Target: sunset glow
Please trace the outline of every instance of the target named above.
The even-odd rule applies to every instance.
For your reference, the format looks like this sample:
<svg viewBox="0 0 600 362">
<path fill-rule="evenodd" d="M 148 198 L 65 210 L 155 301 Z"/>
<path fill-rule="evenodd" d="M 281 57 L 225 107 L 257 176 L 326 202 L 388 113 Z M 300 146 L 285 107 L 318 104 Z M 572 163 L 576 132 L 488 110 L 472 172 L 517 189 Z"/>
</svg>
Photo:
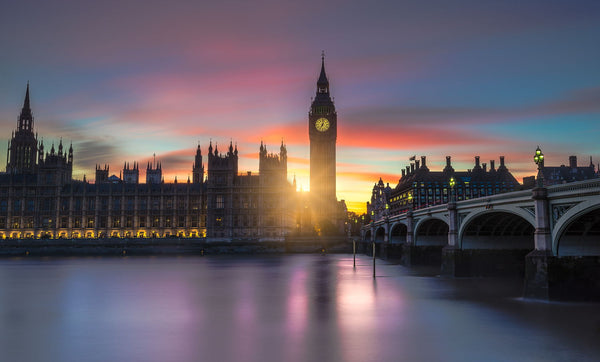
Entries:
<svg viewBox="0 0 600 362">
<path fill-rule="evenodd" d="M 141 5 L 133 0 L 94 2 L 61 0 L 5 3 L 0 20 L 1 67 L 0 98 L 0 139 L 7 143 L 22 105 L 26 85 L 29 80 L 36 131 L 44 138 L 44 144 L 73 143 L 74 155 L 73 178 L 93 180 L 95 164 L 110 164 L 110 173 L 118 176 L 124 162 L 140 162 L 140 179 L 145 180 L 145 165 L 155 156 L 162 164 L 165 182 L 185 182 L 192 174 L 192 164 L 198 142 L 206 155 L 210 140 L 223 151 L 232 141 L 240 151 L 239 172 L 258 172 L 258 150 L 262 140 L 270 152 L 278 152 L 282 139 L 288 147 L 288 180 L 296 178 L 299 190 L 309 190 L 308 111 L 319 73 L 321 51 L 325 49 L 325 63 L 338 115 L 337 163 L 337 195 L 353 211 L 364 211 L 373 185 L 379 178 L 395 187 L 410 156 L 427 156 L 428 168 L 441 171 L 449 154 L 455 169 L 470 169 L 477 154 L 484 163 L 505 155 L 507 167 L 519 180 L 536 172 L 531 156 L 538 144 L 544 149 L 547 165 L 567 164 L 569 155 L 577 155 L 582 162 L 600 162 L 597 137 L 600 129 L 600 46 L 600 3 L 592 1 L 562 2 L 508 0 L 500 2 L 460 0 L 461 7 L 452 2 L 343 1 L 222 1 L 217 3 L 144 1 Z M 0 156 L 6 158 L 6 147 L 1 147 Z"/>
</svg>

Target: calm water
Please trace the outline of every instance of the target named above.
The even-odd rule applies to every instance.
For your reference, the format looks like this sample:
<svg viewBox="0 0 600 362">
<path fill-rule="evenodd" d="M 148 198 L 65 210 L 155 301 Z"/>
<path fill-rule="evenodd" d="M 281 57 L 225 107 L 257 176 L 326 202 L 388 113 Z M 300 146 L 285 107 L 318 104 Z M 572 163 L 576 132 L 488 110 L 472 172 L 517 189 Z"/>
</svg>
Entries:
<svg viewBox="0 0 600 362">
<path fill-rule="evenodd" d="M 519 299 L 521 281 L 493 279 L 448 279 L 436 277 L 427 270 L 417 271 L 379 261 L 377 268 L 379 277 L 373 280 L 370 259 L 359 256 L 357 269 L 352 269 L 352 255 L 297 255 L 293 256 L 163 257 L 12 259 L 0 260 L 0 361 L 382 361 L 591 361 L 600 359 L 600 304 L 526 302 Z"/>
</svg>

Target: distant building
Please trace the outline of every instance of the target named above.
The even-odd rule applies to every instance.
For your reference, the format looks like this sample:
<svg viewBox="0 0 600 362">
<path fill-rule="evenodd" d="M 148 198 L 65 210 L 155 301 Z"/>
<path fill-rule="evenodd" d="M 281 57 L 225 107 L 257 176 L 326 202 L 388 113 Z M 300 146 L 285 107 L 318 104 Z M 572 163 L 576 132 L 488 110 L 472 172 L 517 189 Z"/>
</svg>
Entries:
<svg viewBox="0 0 600 362">
<path fill-rule="evenodd" d="M 336 161 L 337 113 L 331 96 L 322 57 L 321 70 L 317 83 L 317 92 L 308 115 L 310 146 L 310 199 L 297 194 L 295 182 L 291 185 L 287 178 L 287 149 L 282 141 L 278 154 L 268 153 L 265 145 L 261 142 L 259 153 L 259 174 L 239 174 L 238 169 L 238 149 L 231 142 L 226 153 L 221 153 L 210 143 L 208 150 L 207 175 L 206 181 L 201 149 L 199 145 L 192 166 L 192 180 L 185 183 L 164 183 L 162 163 L 155 159 L 147 164 L 145 183 L 140 183 L 139 164 L 125 162 L 118 176 L 109 174 L 109 164 L 95 166 L 95 182 L 72 180 L 73 148 L 64 151 L 61 139 L 57 151 L 53 144 L 50 152 L 44 153 L 44 146 L 35 135 L 28 83 L 23 107 L 8 146 L 6 173 L 0 174 L 0 237 L 23 238 L 184 237 L 206 237 L 210 240 L 233 240 L 238 239 L 281 240 L 289 235 L 331 235 L 348 232 L 347 210 L 344 200 L 338 201 L 336 197 Z"/>
<path fill-rule="evenodd" d="M 441 171 L 430 171 L 426 164 L 426 157 L 422 156 L 420 163 L 417 159 L 402 171 L 402 176 L 395 187 L 391 188 L 389 184 L 385 185 L 381 179 L 374 185 L 371 200 L 367 205 L 367 211 L 369 215 L 369 220 L 376 220 L 383 217 L 399 214 L 406 212 L 411 208 L 416 209 L 447 203 L 452 192 L 449 182 L 452 177 L 455 181 L 454 192 L 457 201 L 465 200 L 513 191 L 522 187 L 508 170 L 504 162 L 504 156 L 500 156 L 500 166 L 495 169 L 495 161 L 491 159 L 489 170 L 485 163 L 480 164 L 480 157 L 476 155 L 473 169 L 462 171 L 455 171 L 451 164 L 451 156 L 446 156 L 446 167 Z"/>
<path fill-rule="evenodd" d="M 34 131 L 28 84 L 23 107 L 8 147 L 7 172 L 0 174 L 0 238 L 22 238 L 189 237 L 208 237 L 208 240 L 232 240 L 238 238 L 251 238 L 259 240 L 281 240 L 295 230 L 295 187 L 287 181 L 287 150 L 282 142 L 279 154 L 269 154 L 264 145 L 260 146 L 258 174 L 238 174 L 238 150 L 230 144 L 227 154 L 223 155 L 209 145 L 208 176 L 205 182 L 201 150 L 199 145 L 192 166 L 193 181 L 164 183 L 161 163 L 155 160 L 146 167 L 146 184 L 139 183 L 139 164 L 135 161 L 132 166 L 125 162 L 119 176 L 109 174 L 109 165 L 96 165 L 95 184 L 72 179 L 73 148 L 64 151 L 62 142 L 44 155 L 44 144 L 38 141 Z"/>
<path fill-rule="evenodd" d="M 230 144 L 226 154 L 220 154 L 216 146 L 213 151 L 212 143 L 209 147 L 208 162 L 208 177 L 206 182 L 207 198 L 207 237 L 215 239 L 244 239 L 281 240 L 295 229 L 294 215 L 295 207 L 293 203 L 295 190 L 287 179 L 287 150 L 282 141 L 279 154 L 268 153 L 265 145 L 261 142 L 259 157 L 259 173 L 254 175 L 250 172 L 243 174 L 238 174 L 238 153 L 237 146 Z"/>
<path fill-rule="evenodd" d="M 586 180 L 600 177 L 592 161 L 592 157 L 590 155 L 590 163 L 586 166 L 578 166 L 577 160 L 577 156 L 569 156 L 569 165 L 553 166 L 542 166 L 543 178 L 544 187 L 552 185 Z M 523 183 L 525 187 L 531 188 L 536 186 L 536 176 L 531 176 L 523 178 Z"/>
</svg>

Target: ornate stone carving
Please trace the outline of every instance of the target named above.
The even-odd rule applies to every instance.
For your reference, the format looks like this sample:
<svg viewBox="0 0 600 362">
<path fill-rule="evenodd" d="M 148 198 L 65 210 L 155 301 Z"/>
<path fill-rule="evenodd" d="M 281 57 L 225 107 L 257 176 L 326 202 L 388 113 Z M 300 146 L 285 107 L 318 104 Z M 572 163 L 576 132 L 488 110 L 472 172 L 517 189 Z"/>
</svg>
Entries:
<svg viewBox="0 0 600 362">
<path fill-rule="evenodd" d="M 574 203 L 570 204 L 554 205 L 552 208 L 552 219 L 555 224 L 559 218 L 560 219 L 567 211 L 568 210 L 575 205 L 577 203 Z"/>
<path fill-rule="evenodd" d="M 526 211 L 532 215 L 534 218 L 535 216 L 535 207 L 531 206 L 525 206 L 527 207 L 522 207 L 520 208 Z"/>
</svg>

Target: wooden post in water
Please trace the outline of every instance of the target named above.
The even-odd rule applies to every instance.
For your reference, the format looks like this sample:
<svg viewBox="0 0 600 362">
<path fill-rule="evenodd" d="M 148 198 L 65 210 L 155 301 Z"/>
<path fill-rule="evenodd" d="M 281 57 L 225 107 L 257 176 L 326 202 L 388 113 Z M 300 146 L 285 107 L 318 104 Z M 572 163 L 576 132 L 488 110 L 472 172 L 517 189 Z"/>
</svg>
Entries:
<svg viewBox="0 0 600 362">
<path fill-rule="evenodd" d="M 355 269 L 356 265 L 356 242 L 353 238 L 353 266 Z"/>
<path fill-rule="evenodd" d="M 377 277 L 376 276 L 376 245 L 374 241 L 372 245 L 373 261 L 373 278 Z"/>
</svg>

